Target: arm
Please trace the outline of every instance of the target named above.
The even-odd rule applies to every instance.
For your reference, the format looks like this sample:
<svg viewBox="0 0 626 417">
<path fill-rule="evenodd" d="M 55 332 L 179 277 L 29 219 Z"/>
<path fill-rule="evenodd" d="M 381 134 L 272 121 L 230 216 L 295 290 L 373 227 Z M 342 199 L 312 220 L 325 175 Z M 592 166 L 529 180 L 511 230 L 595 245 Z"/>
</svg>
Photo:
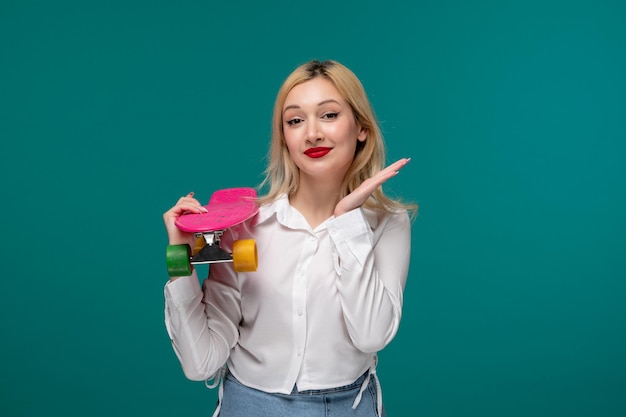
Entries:
<svg viewBox="0 0 626 417">
<path fill-rule="evenodd" d="M 213 265 L 211 269 L 210 278 L 204 281 L 201 289 L 198 283 L 198 278 L 195 271 L 188 277 L 181 277 L 165 285 L 165 324 L 175 352 L 181 364 L 185 376 L 192 380 L 203 380 L 211 378 L 224 364 L 238 339 L 237 325 L 240 315 L 239 300 L 239 291 L 232 283 L 236 282 L 232 276 L 236 273 L 224 265 Z"/>
<path fill-rule="evenodd" d="M 410 255 L 410 224 L 407 213 L 384 216 L 373 234 L 360 208 L 375 190 L 389 179 L 398 174 L 400 170 L 410 162 L 410 158 L 401 158 L 365 181 L 337 204 L 334 213 L 335 232 L 330 234 L 336 248 L 336 269 L 340 277 L 338 283 L 346 324 L 353 342 L 358 349 L 367 352 L 377 352 L 389 343 L 396 334 L 400 321 L 402 305 L 402 294 L 406 280 Z"/>
<path fill-rule="evenodd" d="M 188 277 L 172 277 L 165 287 L 165 324 L 175 352 L 181 363 L 185 375 L 191 380 L 202 380 L 210 378 L 221 368 L 228 358 L 231 349 L 238 340 L 238 324 L 240 320 L 240 297 L 235 273 L 230 265 L 216 264 L 210 268 L 209 279 L 204 281 L 201 290 L 196 270 Z M 175 220 L 184 212 L 202 212 L 204 209 L 191 193 L 179 199 L 176 205 L 166 212 L 163 216 L 170 244 L 193 243 L 195 239 L 192 234 L 180 232 L 175 225 Z M 228 245 L 232 240 L 232 233 L 224 233 L 222 244 Z"/>
<path fill-rule="evenodd" d="M 366 352 L 376 352 L 382 350 L 393 338 L 397 332 L 402 312 L 403 292 L 408 272 L 410 253 L 410 221 L 407 213 L 386 214 L 379 219 L 379 223 L 373 233 L 361 209 L 355 209 L 350 212 L 333 219 L 329 224 L 329 232 L 335 248 L 335 264 L 338 276 L 337 283 L 345 323 L 353 343 L 360 350 Z"/>
</svg>

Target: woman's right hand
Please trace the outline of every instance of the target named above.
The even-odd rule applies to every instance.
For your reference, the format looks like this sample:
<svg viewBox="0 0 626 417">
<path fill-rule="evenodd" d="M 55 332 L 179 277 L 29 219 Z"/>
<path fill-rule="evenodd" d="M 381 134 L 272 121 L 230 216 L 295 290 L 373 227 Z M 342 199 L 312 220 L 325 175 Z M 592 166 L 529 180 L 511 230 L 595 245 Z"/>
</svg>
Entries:
<svg viewBox="0 0 626 417">
<path fill-rule="evenodd" d="M 180 198 L 175 205 L 163 214 L 163 218 L 168 236 L 170 246 L 171 245 L 184 244 L 188 244 L 193 247 L 195 240 L 194 234 L 181 231 L 175 224 L 175 221 L 184 213 L 202 213 L 207 211 L 194 196 L 193 191 L 187 195 Z"/>
</svg>

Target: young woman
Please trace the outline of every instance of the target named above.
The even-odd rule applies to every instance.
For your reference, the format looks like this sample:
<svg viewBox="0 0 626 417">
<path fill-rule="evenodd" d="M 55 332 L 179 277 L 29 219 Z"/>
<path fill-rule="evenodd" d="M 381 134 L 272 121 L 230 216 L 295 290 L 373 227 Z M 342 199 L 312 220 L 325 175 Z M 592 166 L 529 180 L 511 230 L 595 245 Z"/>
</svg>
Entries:
<svg viewBox="0 0 626 417">
<path fill-rule="evenodd" d="M 336 61 L 311 61 L 297 68 L 284 82 L 275 101 L 273 129 L 266 180 L 270 191 L 259 199 L 260 210 L 254 221 L 230 229 L 222 238 L 222 246 L 229 249 L 235 239 L 254 238 L 257 244 L 259 263 L 256 273 L 236 273 L 230 264 L 213 264 L 201 287 L 195 271 L 188 277 L 172 277 L 165 287 L 166 326 L 186 377 L 193 380 L 215 379 L 220 386 L 219 403 L 214 415 L 224 417 L 278 416 L 299 417 L 335 415 L 379 417 L 385 414 L 376 372 L 377 354 L 394 338 L 399 326 L 410 255 L 411 228 L 409 213 L 415 209 L 385 196 L 380 186 L 410 161 L 404 158 L 384 168 L 384 142 L 372 109 L 360 80 L 347 68 Z M 173 223 L 183 213 L 204 211 L 191 192 L 163 215 L 170 244 L 193 243 L 194 237 L 179 231 Z"/>
</svg>

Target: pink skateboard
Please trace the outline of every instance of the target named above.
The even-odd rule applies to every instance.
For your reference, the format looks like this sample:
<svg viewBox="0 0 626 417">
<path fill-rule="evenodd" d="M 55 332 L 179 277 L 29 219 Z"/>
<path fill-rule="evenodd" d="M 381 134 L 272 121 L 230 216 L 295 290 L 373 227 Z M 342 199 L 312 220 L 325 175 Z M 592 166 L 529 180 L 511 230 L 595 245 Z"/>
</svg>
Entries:
<svg viewBox="0 0 626 417">
<path fill-rule="evenodd" d="M 248 272 L 255 271 L 257 267 L 257 254 L 255 241 L 251 239 L 233 241 L 233 253 L 228 253 L 219 247 L 219 242 L 224 231 L 229 228 L 245 222 L 257 214 L 259 209 L 256 200 L 257 196 L 255 188 L 230 188 L 215 191 L 206 206 L 207 212 L 198 214 L 194 213 L 184 214 L 177 219 L 176 225 L 180 230 L 195 234 L 197 239 L 193 252 L 189 245 L 180 245 L 168 246 L 166 257 L 169 276 L 185 276 L 191 273 L 191 264 L 205 264 L 210 263 L 233 262 L 234 268 L 237 272 Z"/>
</svg>

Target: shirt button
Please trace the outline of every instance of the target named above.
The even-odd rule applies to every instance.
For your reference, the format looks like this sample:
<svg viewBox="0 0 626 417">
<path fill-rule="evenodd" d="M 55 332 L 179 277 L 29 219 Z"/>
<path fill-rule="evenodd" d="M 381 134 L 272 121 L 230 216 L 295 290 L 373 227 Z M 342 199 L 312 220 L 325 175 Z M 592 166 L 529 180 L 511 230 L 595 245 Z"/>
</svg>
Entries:
<svg viewBox="0 0 626 417">
<path fill-rule="evenodd" d="M 300 307 L 297 311 L 298 316 L 302 316 L 303 315 L 303 311 Z"/>
<path fill-rule="evenodd" d="M 302 356 L 302 351 L 299 349 L 297 352 L 297 356 Z"/>
<path fill-rule="evenodd" d="M 315 241 L 318 239 L 314 236 L 311 236 L 310 239 L 313 243 Z"/>
</svg>

